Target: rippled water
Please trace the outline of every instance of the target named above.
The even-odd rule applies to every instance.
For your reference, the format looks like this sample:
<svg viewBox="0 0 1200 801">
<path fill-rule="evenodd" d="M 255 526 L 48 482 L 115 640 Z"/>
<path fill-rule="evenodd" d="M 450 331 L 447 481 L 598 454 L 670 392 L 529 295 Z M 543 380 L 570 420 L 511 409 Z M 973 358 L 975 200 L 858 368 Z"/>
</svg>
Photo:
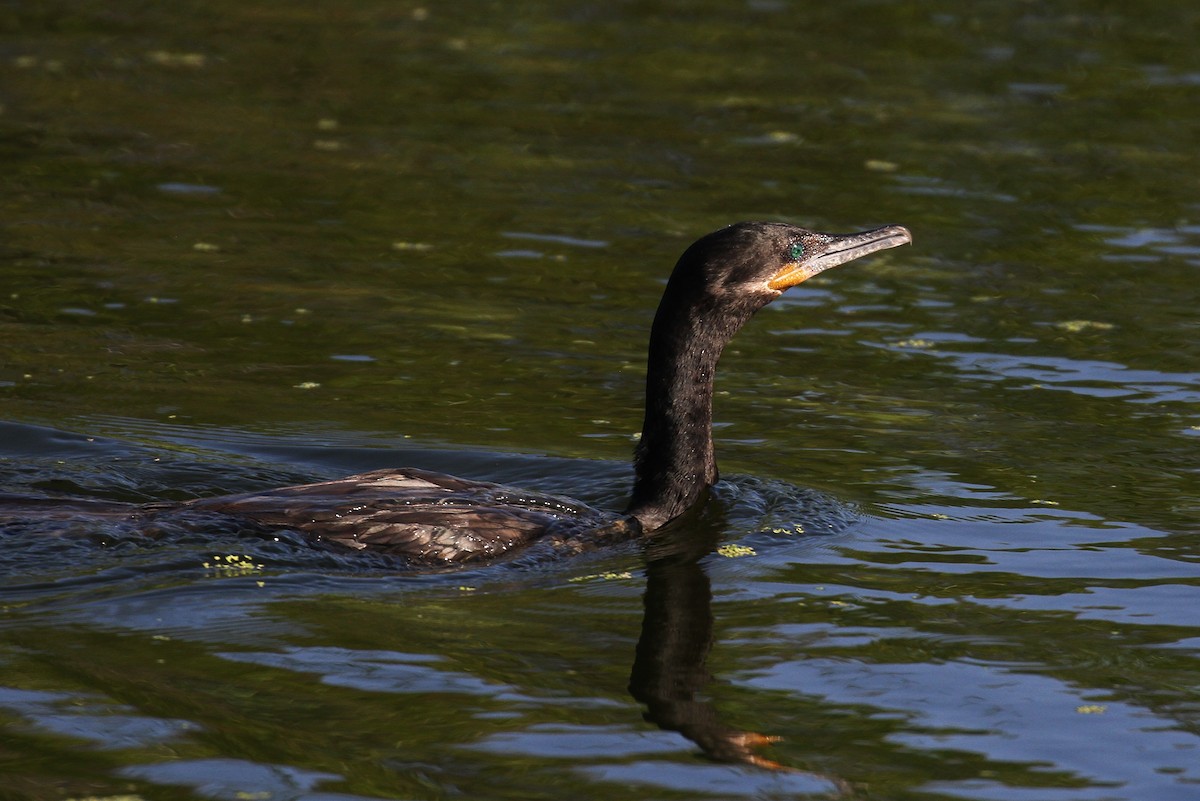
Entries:
<svg viewBox="0 0 1200 801">
<path fill-rule="evenodd" d="M 1200 795 L 1200 406 L 1196 276 L 1200 267 L 1197 13 L 1185 4 L 718 3 L 335 5 L 54 3 L 8 9 L 0 55 L 0 495 L 71 500 L 76 517 L 0 525 L 0 799 L 798 798 L 1185 801 Z M 843 232 L 895 221 L 913 229 L 915 243 L 815 278 L 760 313 L 727 350 L 718 379 L 716 440 L 724 478 L 709 505 L 666 539 L 578 556 L 433 575 L 402 574 L 385 558 L 314 550 L 297 537 L 215 529 L 139 532 L 87 514 L 87 504 L 187 500 L 406 464 L 569 495 L 609 510 L 623 505 L 640 409 L 644 339 L 666 272 L 686 243 L 717 225 L 767 217 Z"/>
</svg>

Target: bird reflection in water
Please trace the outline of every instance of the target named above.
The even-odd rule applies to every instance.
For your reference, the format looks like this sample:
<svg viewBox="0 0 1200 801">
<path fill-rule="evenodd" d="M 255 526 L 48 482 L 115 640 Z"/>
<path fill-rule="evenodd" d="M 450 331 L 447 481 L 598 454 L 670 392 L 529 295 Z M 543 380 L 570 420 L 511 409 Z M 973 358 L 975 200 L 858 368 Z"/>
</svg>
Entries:
<svg viewBox="0 0 1200 801">
<path fill-rule="evenodd" d="M 840 797 L 850 792 L 850 786 L 841 778 L 788 767 L 759 753 L 759 749 L 781 738 L 739 729 L 723 722 L 719 711 L 703 692 L 713 679 L 707 668 L 707 659 L 713 645 L 714 621 L 711 582 L 701 561 L 715 550 L 724 527 L 709 520 L 692 519 L 657 535 L 648 545 L 643 620 L 628 688 L 634 699 L 646 706 L 645 719 L 665 730 L 677 732 L 697 745 L 706 756 L 718 762 L 747 764 L 771 770 L 798 773 L 832 784 Z"/>
</svg>

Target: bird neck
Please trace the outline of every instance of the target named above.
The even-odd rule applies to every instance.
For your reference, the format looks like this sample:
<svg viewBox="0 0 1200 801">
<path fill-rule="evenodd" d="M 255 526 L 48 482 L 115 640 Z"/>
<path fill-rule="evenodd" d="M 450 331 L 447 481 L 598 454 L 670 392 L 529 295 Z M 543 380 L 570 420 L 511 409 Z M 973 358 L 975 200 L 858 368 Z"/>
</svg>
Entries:
<svg viewBox="0 0 1200 801">
<path fill-rule="evenodd" d="M 635 482 L 627 513 L 637 518 L 645 531 L 656 529 L 682 514 L 698 502 L 718 477 L 712 438 L 712 402 L 714 374 L 719 357 L 732 331 L 713 326 L 712 316 L 702 327 L 703 314 L 691 314 L 665 303 L 660 308 L 652 332 L 647 366 L 645 415 L 641 437 L 635 453 Z"/>
</svg>

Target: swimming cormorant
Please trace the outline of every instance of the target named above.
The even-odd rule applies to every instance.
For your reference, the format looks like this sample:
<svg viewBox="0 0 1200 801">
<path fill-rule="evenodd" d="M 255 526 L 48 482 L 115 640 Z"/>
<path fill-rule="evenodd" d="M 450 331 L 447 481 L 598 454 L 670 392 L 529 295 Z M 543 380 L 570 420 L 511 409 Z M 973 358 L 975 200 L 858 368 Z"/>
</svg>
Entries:
<svg viewBox="0 0 1200 801">
<path fill-rule="evenodd" d="M 753 314 L 793 286 L 820 272 L 876 251 L 911 242 L 906 228 L 892 225 L 846 236 L 818 233 L 785 223 L 743 222 L 724 227 L 697 240 L 681 255 L 667 284 L 652 325 L 647 362 L 645 416 L 635 455 L 635 478 L 630 500 L 623 514 L 599 511 L 565 498 L 415 469 L 385 469 L 317 483 L 181 502 L 134 505 L 113 502 L 38 498 L 0 498 L 0 521 L 95 518 L 120 521 L 151 534 L 159 523 L 245 525 L 262 530 L 291 530 L 318 544 L 396 554 L 417 567 L 434 568 L 494 559 L 534 543 L 568 552 L 655 531 L 695 507 L 718 478 L 711 433 L 714 372 L 724 347 Z"/>
<path fill-rule="evenodd" d="M 316 540 L 401 555 L 417 565 L 441 566 L 492 559 L 539 540 L 566 547 L 627 538 L 662 527 L 695 505 L 718 478 L 711 435 L 714 370 L 724 347 L 753 314 L 793 286 L 820 272 L 876 251 L 911 242 L 906 228 L 892 225 L 847 235 L 822 234 L 784 223 L 742 221 L 697 239 L 680 257 L 669 280 L 653 322 L 648 351 L 644 424 L 635 455 L 635 479 L 630 502 L 622 515 L 599 511 L 568 499 L 414 469 L 386 469 L 318 483 L 185 502 L 141 507 L 141 514 L 151 516 L 173 510 L 210 512 L 251 520 L 263 527 L 296 530 Z"/>
</svg>

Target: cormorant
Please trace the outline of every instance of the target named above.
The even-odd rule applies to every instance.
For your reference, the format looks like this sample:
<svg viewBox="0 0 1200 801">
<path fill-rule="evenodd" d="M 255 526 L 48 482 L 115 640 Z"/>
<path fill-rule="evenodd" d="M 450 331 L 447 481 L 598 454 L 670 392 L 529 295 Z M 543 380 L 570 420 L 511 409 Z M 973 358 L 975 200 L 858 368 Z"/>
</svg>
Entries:
<svg viewBox="0 0 1200 801">
<path fill-rule="evenodd" d="M 669 280 L 652 325 L 647 362 L 645 417 L 634 460 L 636 473 L 631 499 L 623 514 L 606 513 L 568 499 L 416 469 L 386 469 L 323 482 L 182 503 L 140 506 L 140 516 L 192 509 L 251 520 L 263 527 L 298 531 L 320 541 L 401 555 L 417 565 L 441 566 L 490 560 L 537 541 L 577 548 L 589 543 L 626 539 L 661 528 L 694 506 L 718 478 L 711 433 L 714 372 L 723 348 L 756 311 L 811 276 L 870 253 L 912 242 L 908 229 L 895 224 L 849 235 L 822 234 L 784 223 L 742 221 L 697 239 L 680 257 Z"/>
</svg>

